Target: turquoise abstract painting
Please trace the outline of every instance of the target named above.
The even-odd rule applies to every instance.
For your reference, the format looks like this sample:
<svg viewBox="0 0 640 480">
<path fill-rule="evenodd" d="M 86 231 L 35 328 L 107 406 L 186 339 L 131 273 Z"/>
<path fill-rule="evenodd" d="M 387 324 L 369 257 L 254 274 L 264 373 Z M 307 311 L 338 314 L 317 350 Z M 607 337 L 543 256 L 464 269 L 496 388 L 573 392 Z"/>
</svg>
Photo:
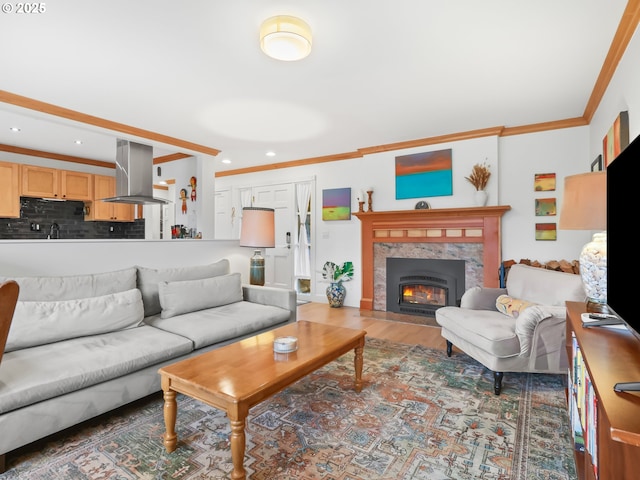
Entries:
<svg viewBox="0 0 640 480">
<path fill-rule="evenodd" d="M 452 195 L 452 149 L 406 155 L 396 157 L 395 171 L 396 175 L 396 199 L 403 199 Z"/>
</svg>

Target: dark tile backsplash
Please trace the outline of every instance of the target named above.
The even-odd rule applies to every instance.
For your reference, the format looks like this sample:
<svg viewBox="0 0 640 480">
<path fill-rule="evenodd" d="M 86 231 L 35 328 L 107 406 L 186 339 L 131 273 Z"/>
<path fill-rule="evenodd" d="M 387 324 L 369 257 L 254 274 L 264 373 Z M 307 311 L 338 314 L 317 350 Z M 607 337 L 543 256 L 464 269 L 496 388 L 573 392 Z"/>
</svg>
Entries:
<svg viewBox="0 0 640 480">
<path fill-rule="evenodd" d="M 130 222 L 85 221 L 83 211 L 84 203 L 80 201 L 51 201 L 35 198 L 21 197 L 21 207 L 20 218 L 0 218 L 0 239 L 46 239 L 52 233 L 52 238 L 69 239 L 145 239 L 145 219 L 140 219 Z M 50 228 L 57 223 L 58 229 Z"/>
</svg>

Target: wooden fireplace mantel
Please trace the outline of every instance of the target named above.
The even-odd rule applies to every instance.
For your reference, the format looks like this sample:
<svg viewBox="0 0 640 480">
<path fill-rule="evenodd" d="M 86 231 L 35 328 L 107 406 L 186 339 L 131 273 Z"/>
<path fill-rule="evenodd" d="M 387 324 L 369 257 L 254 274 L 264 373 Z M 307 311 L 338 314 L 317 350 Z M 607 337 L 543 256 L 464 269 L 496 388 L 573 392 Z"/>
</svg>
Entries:
<svg viewBox="0 0 640 480">
<path fill-rule="evenodd" d="M 360 303 L 360 309 L 373 311 L 374 281 L 374 243 L 483 243 L 484 287 L 499 287 L 499 268 L 501 260 L 501 217 L 512 207 L 508 206 L 488 206 L 444 209 L 426 209 L 374 212 L 359 212 L 354 214 L 361 222 L 362 297 Z"/>
</svg>

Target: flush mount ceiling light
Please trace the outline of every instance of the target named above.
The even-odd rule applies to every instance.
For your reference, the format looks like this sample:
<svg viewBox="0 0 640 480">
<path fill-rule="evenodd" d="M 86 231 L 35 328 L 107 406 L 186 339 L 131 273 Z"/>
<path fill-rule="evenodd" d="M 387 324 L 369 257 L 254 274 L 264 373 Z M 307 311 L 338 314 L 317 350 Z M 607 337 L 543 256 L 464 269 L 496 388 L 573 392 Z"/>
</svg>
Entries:
<svg viewBox="0 0 640 480">
<path fill-rule="evenodd" d="M 286 61 L 296 61 L 304 58 L 310 53 L 312 42 L 311 30 L 308 24 L 297 17 L 281 15 L 269 18 L 263 22 L 260 31 L 260 42 L 261 48 L 265 54 L 275 59 Z"/>
</svg>

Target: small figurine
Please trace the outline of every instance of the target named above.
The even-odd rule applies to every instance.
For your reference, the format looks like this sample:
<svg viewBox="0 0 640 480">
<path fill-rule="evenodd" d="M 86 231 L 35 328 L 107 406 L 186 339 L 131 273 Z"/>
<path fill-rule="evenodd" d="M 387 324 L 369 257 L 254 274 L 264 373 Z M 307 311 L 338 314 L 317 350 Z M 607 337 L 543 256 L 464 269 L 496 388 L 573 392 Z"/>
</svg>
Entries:
<svg viewBox="0 0 640 480">
<path fill-rule="evenodd" d="M 190 185 L 192 190 L 190 195 L 191 201 L 196 201 L 196 185 L 197 183 L 195 175 L 190 178 Z"/>
<path fill-rule="evenodd" d="M 182 201 L 182 205 L 181 210 L 183 214 L 187 214 L 187 190 L 183 188 L 183 189 L 180 190 L 180 198 Z"/>
</svg>

